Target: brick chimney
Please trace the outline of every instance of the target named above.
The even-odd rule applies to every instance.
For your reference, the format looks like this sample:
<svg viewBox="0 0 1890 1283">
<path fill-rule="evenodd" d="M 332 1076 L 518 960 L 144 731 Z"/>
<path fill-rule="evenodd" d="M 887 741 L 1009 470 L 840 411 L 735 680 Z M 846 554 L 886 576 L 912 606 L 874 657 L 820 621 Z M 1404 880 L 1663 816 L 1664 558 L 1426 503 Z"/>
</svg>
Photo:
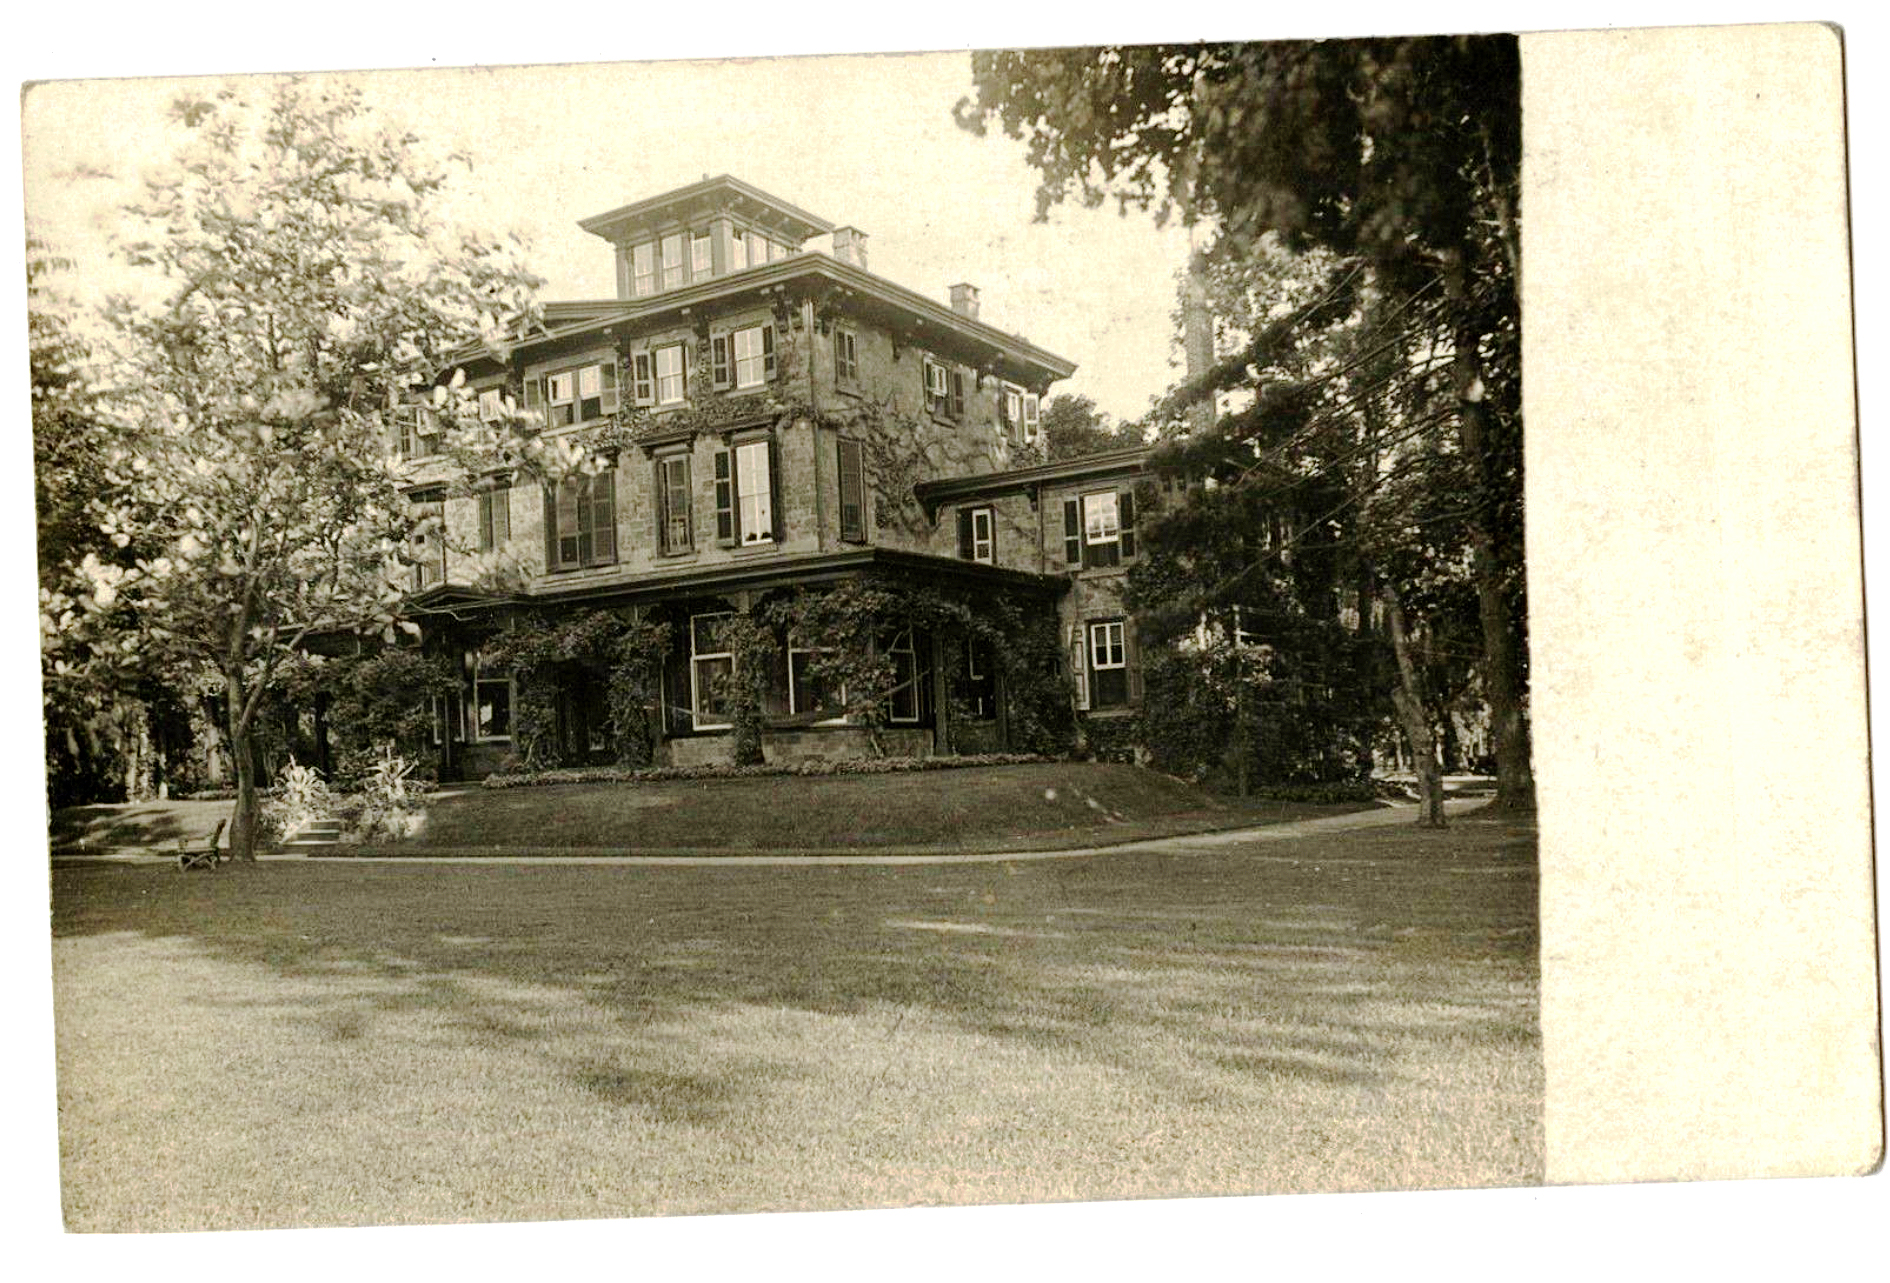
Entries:
<svg viewBox="0 0 1890 1283">
<path fill-rule="evenodd" d="M 835 229 L 832 234 L 832 254 L 835 259 L 863 269 L 867 269 L 867 234 L 854 227 L 848 226 Z"/>
<path fill-rule="evenodd" d="M 950 300 L 953 311 L 971 320 L 977 320 L 979 316 L 979 292 L 976 286 L 966 283 L 960 283 L 950 286 Z"/>
</svg>

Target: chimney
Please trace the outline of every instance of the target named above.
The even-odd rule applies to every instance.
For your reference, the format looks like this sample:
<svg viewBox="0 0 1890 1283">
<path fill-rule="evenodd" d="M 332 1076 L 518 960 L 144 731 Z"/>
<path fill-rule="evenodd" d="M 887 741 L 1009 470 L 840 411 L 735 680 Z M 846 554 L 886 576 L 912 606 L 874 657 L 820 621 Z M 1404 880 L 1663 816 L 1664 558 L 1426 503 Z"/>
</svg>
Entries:
<svg viewBox="0 0 1890 1283">
<path fill-rule="evenodd" d="M 832 254 L 835 259 L 863 269 L 867 269 L 866 233 L 854 227 L 848 226 L 835 229 L 832 234 Z"/>
<path fill-rule="evenodd" d="M 966 283 L 960 283 L 950 286 L 950 300 L 953 311 L 971 320 L 977 320 L 979 316 L 979 292 L 976 286 Z"/>
<path fill-rule="evenodd" d="M 1191 380 L 1205 374 L 1215 363 L 1214 320 L 1207 299 L 1205 255 L 1198 251 L 1191 255 L 1183 286 L 1182 316 L 1185 374 Z M 1211 430 L 1218 416 L 1216 398 L 1209 397 L 1189 407 L 1187 414 L 1192 432 L 1205 433 Z"/>
</svg>

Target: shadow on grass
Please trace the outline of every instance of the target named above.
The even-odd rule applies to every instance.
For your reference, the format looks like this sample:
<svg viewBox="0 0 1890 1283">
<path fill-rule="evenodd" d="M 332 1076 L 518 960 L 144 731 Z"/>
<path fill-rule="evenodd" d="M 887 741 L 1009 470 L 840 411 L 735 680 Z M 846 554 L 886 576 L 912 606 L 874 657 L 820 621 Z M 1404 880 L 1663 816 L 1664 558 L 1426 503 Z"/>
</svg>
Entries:
<svg viewBox="0 0 1890 1283">
<path fill-rule="evenodd" d="M 730 1006 L 840 1016 L 905 1012 L 1007 1046 L 1112 1067 L 1162 1066 L 1159 1089 L 1195 1101 L 1224 1073 L 1348 1089 L 1399 1082 L 1411 1057 L 1460 1050 L 1538 1054 L 1534 832 L 1517 824 L 1483 824 L 1434 833 L 1411 828 L 1331 834 L 1247 851 L 1233 847 L 1185 857 L 1153 853 L 1005 865 L 772 869 L 485 865 L 267 864 L 195 879 L 158 867 L 83 866 L 54 871 L 54 933 L 62 938 L 117 931 L 190 938 L 217 955 L 335 984 L 328 1002 L 278 1004 L 338 1043 L 372 1038 L 380 1014 L 435 1016 L 455 1036 L 541 1055 L 596 1099 L 688 1125 L 710 1125 L 740 1109 L 773 1071 L 762 1049 L 723 1049 L 698 1069 L 690 1031 Z M 573 1047 L 564 1026 L 579 1017 L 591 1031 Z"/>
</svg>

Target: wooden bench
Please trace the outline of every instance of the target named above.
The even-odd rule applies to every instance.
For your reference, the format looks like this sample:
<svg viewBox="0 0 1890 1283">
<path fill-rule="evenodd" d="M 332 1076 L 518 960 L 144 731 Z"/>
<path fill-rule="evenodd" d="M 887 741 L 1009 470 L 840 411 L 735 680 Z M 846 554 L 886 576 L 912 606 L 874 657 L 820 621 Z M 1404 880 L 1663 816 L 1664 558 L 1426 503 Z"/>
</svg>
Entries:
<svg viewBox="0 0 1890 1283">
<path fill-rule="evenodd" d="M 186 871 L 207 868 L 214 871 L 222 858 L 218 843 L 228 821 L 220 819 L 206 842 L 196 847 L 189 846 L 186 838 L 178 838 L 178 861 L 180 870 Z"/>
</svg>

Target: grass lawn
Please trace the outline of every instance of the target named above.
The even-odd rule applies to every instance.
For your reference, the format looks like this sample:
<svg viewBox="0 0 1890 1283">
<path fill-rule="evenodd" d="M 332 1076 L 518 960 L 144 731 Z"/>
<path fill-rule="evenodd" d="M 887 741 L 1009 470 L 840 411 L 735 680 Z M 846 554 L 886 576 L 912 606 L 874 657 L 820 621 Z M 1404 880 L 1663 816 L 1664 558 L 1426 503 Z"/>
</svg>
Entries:
<svg viewBox="0 0 1890 1283">
<path fill-rule="evenodd" d="M 435 851 L 712 848 L 745 851 L 945 846 L 969 850 L 1022 850 L 1114 841 L 1248 823 L 1267 823 L 1368 808 L 1374 804 L 1316 805 L 1218 799 L 1178 779 L 1124 765 L 1088 763 L 1050 763 L 880 775 L 567 785 L 502 790 L 468 789 L 430 802 L 425 827 L 415 838 L 389 850 Z"/>
<path fill-rule="evenodd" d="M 234 802 L 173 800 L 118 804 L 103 804 L 60 809 L 52 814 L 50 834 L 52 850 L 63 852 L 102 851 L 129 848 L 164 848 L 174 850 L 178 839 L 207 836 L 219 821 L 230 818 Z M 226 847 L 229 839 L 226 832 L 220 840 Z"/>
<path fill-rule="evenodd" d="M 1494 821 L 1463 820 L 1441 834 L 1404 826 L 1271 842 L 982 865 L 777 867 L 275 862 L 189 876 L 159 865 L 78 865 L 54 869 L 54 967 L 65 1210 L 74 1230 L 143 1230 L 606 1217 L 636 1214 L 1531 1183 L 1543 1176 L 1534 832 Z"/>
</svg>

